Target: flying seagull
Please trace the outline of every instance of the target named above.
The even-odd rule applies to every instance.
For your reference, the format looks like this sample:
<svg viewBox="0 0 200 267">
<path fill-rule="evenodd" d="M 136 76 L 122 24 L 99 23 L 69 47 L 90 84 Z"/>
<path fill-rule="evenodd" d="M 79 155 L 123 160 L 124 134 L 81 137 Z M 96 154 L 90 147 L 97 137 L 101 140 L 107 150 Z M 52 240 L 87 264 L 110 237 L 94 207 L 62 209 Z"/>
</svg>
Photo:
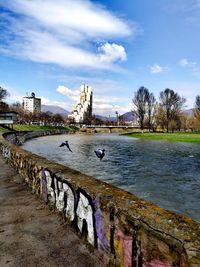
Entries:
<svg viewBox="0 0 200 267">
<path fill-rule="evenodd" d="M 102 159 L 105 155 L 105 149 L 99 149 L 94 151 L 97 157 L 100 158 L 101 161 Z"/>
<path fill-rule="evenodd" d="M 60 144 L 62 145 L 58 146 L 61 147 L 66 146 L 69 150 L 71 152 L 73 151 L 70 149 L 68 141 L 66 141 Z"/>
</svg>

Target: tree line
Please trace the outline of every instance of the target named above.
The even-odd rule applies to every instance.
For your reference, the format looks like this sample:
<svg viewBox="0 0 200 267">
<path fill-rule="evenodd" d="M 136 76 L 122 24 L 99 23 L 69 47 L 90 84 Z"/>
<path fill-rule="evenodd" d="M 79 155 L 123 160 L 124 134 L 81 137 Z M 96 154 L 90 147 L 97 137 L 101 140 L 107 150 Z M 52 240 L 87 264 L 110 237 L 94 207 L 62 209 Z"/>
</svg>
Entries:
<svg viewBox="0 0 200 267">
<path fill-rule="evenodd" d="M 182 97 L 176 92 L 168 88 L 160 92 L 158 102 L 152 92 L 150 92 L 148 88 L 142 86 L 135 92 L 132 100 L 134 108 L 133 111 L 134 115 L 136 115 L 139 126 L 142 130 L 147 129 L 150 131 L 155 131 L 160 130 L 168 132 L 171 131 L 171 132 L 183 130 L 200 130 L 200 95 L 197 95 L 195 101 L 195 105 L 192 111 L 192 116 L 189 116 L 183 111 L 186 100 L 184 97 Z M 61 124 L 66 122 L 69 123 L 74 123 L 74 120 L 71 121 L 67 118 L 65 118 L 59 114 L 54 114 L 50 112 L 46 112 L 32 113 L 24 110 L 20 102 L 16 102 L 10 105 L 5 102 L 6 97 L 9 96 L 8 91 L 0 86 L 0 111 L 16 111 L 19 116 L 18 122 L 21 123 L 41 122 L 43 125 L 60 123 Z M 94 124 L 101 125 L 105 124 L 110 125 L 115 124 L 115 122 L 108 120 L 105 122 L 93 115 L 92 117 L 86 117 L 84 123 L 85 124 Z M 122 116 L 118 116 L 120 126 L 126 124 L 123 120 Z"/>
<path fill-rule="evenodd" d="M 132 101 L 134 106 L 134 110 L 133 111 L 136 115 L 138 119 L 138 122 L 142 132 L 146 128 L 150 131 L 155 131 L 159 129 L 168 132 L 180 131 L 181 129 L 186 130 L 191 130 L 191 131 L 200 129 L 200 97 L 198 94 L 196 97 L 195 105 L 192 116 L 188 116 L 183 110 L 186 99 L 182 97 L 176 92 L 168 88 L 160 92 L 159 96 L 159 100 L 157 101 L 153 94 L 154 93 L 149 92 L 148 88 L 141 86 L 134 94 Z"/>
<path fill-rule="evenodd" d="M 34 112 L 34 113 L 24 110 L 20 102 L 16 102 L 10 105 L 8 105 L 5 101 L 6 97 L 10 95 L 9 94 L 8 91 L 0 86 L 0 111 L 4 112 L 9 111 L 14 111 L 18 113 L 18 123 L 23 124 L 27 124 L 36 122 L 44 125 L 53 124 L 53 125 L 57 124 L 61 124 L 65 122 L 66 122 L 66 118 L 59 114 L 54 114 L 48 111 L 46 112 Z"/>
</svg>

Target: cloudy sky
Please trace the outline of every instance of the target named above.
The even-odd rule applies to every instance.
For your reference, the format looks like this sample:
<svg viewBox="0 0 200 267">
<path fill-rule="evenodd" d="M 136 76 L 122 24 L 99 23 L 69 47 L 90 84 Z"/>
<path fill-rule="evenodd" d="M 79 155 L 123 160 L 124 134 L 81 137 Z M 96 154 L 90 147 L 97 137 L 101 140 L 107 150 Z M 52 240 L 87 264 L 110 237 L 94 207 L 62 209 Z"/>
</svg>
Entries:
<svg viewBox="0 0 200 267">
<path fill-rule="evenodd" d="M 169 88 L 174 90 L 187 99 L 187 108 L 193 107 L 196 95 L 200 93 L 200 0 L 164 0 L 160 1 L 150 0 L 133 0 L 129 1 L 119 0 L 32 0 L 0 0 L 0 85 L 10 92 L 9 102 L 22 101 L 22 97 L 33 92 L 42 99 L 42 104 L 59 105 L 70 112 L 77 101 L 80 85 L 85 83 L 91 86 L 94 94 L 94 114 L 113 116 L 116 110 L 121 114 L 132 109 L 132 99 L 135 91 L 141 86 L 146 86 L 157 98 L 160 91 Z"/>
</svg>

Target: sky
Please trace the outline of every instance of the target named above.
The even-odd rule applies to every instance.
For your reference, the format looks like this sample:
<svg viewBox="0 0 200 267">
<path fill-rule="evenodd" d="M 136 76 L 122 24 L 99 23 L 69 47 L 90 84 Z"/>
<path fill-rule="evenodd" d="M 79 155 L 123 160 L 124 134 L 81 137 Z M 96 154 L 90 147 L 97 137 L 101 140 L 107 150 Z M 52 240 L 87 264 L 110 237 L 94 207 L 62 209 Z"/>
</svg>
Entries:
<svg viewBox="0 0 200 267">
<path fill-rule="evenodd" d="M 22 102 L 22 97 L 35 92 L 36 97 L 41 97 L 42 104 L 57 105 L 71 112 L 78 100 L 80 84 L 86 84 L 92 87 L 93 95 L 93 114 L 113 116 L 117 110 L 120 115 L 133 109 L 132 98 L 140 86 L 145 86 L 159 100 L 159 93 L 168 87 L 187 99 L 185 108 L 193 108 L 196 96 L 200 94 L 200 0 L 133 0 L 129 1 L 121 0 L 55 0 L 0 0 L 0 85 L 9 91 L 10 97 L 5 100 L 10 103 L 18 101 Z"/>
</svg>

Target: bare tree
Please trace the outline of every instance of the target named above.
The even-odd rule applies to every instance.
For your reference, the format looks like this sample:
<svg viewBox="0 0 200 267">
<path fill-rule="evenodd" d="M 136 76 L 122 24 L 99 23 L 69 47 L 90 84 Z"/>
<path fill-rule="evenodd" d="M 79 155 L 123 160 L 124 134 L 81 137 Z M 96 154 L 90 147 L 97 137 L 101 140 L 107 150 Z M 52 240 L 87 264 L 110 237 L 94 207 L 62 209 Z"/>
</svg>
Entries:
<svg viewBox="0 0 200 267">
<path fill-rule="evenodd" d="M 196 98 L 195 103 L 195 107 L 193 111 L 193 113 L 195 118 L 200 117 L 200 95 L 197 95 Z"/>
<path fill-rule="evenodd" d="M 148 91 L 147 96 L 147 107 L 148 121 L 148 125 L 149 133 L 150 131 L 153 127 L 153 118 L 154 112 L 155 102 L 156 100 L 153 94 L 154 93 L 149 93 Z"/>
<path fill-rule="evenodd" d="M 3 101 L 8 95 L 9 97 L 9 95 L 8 91 L 0 86 L 0 111 L 7 111 L 9 108 L 8 104 L 7 104 Z"/>
<path fill-rule="evenodd" d="M 197 95 L 196 97 L 195 104 L 195 108 L 193 109 L 194 121 L 194 128 L 195 130 L 199 130 L 200 128 L 200 95 Z"/>
<path fill-rule="evenodd" d="M 55 124 L 59 124 L 64 123 L 64 120 L 61 114 L 56 113 L 56 115 L 55 113 L 52 117 L 52 119 Z"/>
<path fill-rule="evenodd" d="M 162 107 L 164 116 L 163 121 L 165 121 L 165 126 L 168 133 L 169 130 L 170 121 L 171 123 L 173 120 L 177 120 L 179 114 L 186 100 L 185 98 L 179 96 L 177 92 L 176 94 L 173 90 L 166 88 L 168 89 L 166 89 L 160 93 L 160 106 Z"/>
<path fill-rule="evenodd" d="M 148 89 L 142 86 L 135 92 L 134 97 L 132 100 L 133 103 L 136 108 L 136 110 L 135 111 L 138 118 L 140 127 L 143 133 L 144 126 L 144 122 L 146 111 L 147 95 L 148 97 L 149 93 Z"/>
<path fill-rule="evenodd" d="M 197 95 L 196 98 L 195 104 L 195 108 L 197 108 L 200 112 L 200 95 Z"/>
<path fill-rule="evenodd" d="M 7 97 L 8 95 L 9 97 L 9 95 L 8 91 L 0 86 L 0 101 L 1 101 Z"/>
</svg>

